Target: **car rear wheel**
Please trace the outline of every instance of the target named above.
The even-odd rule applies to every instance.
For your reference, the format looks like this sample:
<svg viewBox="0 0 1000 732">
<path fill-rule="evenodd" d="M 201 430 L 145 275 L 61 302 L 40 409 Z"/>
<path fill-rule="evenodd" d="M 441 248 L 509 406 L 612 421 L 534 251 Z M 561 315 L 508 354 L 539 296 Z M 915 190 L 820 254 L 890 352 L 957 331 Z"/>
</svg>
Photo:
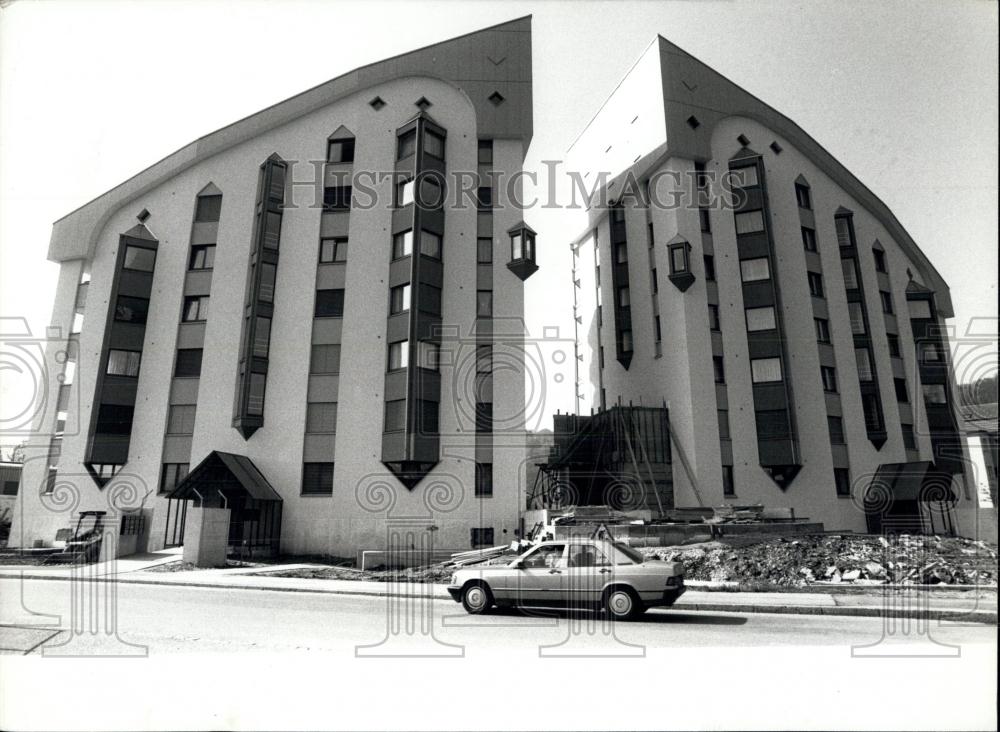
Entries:
<svg viewBox="0 0 1000 732">
<path fill-rule="evenodd" d="M 462 604 L 467 613 L 472 614 L 482 614 L 488 611 L 492 607 L 494 600 L 491 592 L 487 586 L 483 584 L 469 584 L 463 589 L 462 596 Z"/>
<path fill-rule="evenodd" d="M 604 609 L 613 620 L 627 620 L 637 617 L 644 609 L 638 596 L 630 587 L 613 588 L 606 593 L 604 604 Z"/>
</svg>

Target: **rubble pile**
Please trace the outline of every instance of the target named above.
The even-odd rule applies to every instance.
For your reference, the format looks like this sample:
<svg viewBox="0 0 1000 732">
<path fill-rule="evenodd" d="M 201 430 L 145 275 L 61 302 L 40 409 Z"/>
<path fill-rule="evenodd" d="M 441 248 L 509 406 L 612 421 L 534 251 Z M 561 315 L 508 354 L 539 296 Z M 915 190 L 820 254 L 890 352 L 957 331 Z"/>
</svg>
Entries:
<svg viewBox="0 0 1000 732">
<path fill-rule="evenodd" d="M 666 547 L 638 549 L 647 556 L 684 562 L 688 579 L 719 581 L 759 582 L 792 587 L 824 583 L 847 583 L 860 585 L 901 584 L 997 585 L 997 548 L 984 542 L 952 537 L 901 535 L 890 540 L 880 536 L 854 535 L 803 535 L 794 537 L 761 538 L 753 543 L 729 542 L 725 539 L 683 548 Z"/>
</svg>

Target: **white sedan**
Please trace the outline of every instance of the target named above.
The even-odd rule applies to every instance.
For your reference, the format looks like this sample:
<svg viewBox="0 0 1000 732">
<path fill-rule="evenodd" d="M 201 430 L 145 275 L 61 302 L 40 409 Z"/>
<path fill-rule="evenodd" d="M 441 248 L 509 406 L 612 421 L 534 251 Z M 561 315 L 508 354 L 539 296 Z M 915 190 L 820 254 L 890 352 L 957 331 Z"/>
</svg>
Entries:
<svg viewBox="0 0 1000 732">
<path fill-rule="evenodd" d="M 554 606 L 604 609 L 613 619 L 632 619 L 652 606 L 671 606 L 685 590 L 683 565 L 679 562 L 648 560 L 631 548 L 618 542 L 586 539 L 542 542 L 506 565 L 476 566 L 460 570 L 452 576 L 448 591 L 471 614 L 481 614 L 496 606 Z"/>
</svg>

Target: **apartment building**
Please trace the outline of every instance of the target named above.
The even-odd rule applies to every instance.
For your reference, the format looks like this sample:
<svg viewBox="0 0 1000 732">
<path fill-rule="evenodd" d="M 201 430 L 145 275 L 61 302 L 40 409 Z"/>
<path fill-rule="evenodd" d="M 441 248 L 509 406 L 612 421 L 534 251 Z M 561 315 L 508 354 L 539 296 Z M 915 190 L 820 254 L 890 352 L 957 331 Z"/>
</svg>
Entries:
<svg viewBox="0 0 1000 732">
<path fill-rule="evenodd" d="M 584 416 L 622 406 L 665 409 L 669 415 L 672 467 L 670 484 L 657 488 L 668 507 L 759 503 L 823 522 L 830 529 L 878 531 L 892 526 L 975 533 L 974 497 L 969 490 L 956 412 L 945 320 L 953 314 L 948 286 L 890 210 L 867 187 L 794 122 L 660 36 L 646 50 L 570 148 L 569 164 L 592 191 L 585 230 L 572 242 L 578 350 L 577 412 Z"/>
<path fill-rule="evenodd" d="M 353 556 L 359 550 L 399 546 L 461 550 L 515 538 L 526 459 L 523 435 L 523 284 L 535 269 L 535 234 L 524 222 L 515 180 L 532 138 L 531 20 L 529 16 L 357 69 L 200 138 L 56 222 L 47 256 L 61 268 L 47 356 L 51 375 L 32 460 L 27 460 L 11 544 L 45 544 L 81 510 L 124 511 L 141 506 L 148 517 L 149 549 L 182 543 L 188 505 L 229 508 L 231 548 Z"/>
</svg>

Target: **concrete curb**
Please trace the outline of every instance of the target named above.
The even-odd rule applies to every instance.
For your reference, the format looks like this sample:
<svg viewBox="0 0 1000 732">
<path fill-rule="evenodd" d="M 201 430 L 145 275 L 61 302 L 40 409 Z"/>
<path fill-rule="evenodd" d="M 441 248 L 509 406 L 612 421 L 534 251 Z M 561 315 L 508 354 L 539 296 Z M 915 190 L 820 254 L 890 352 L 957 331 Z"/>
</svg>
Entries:
<svg viewBox="0 0 1000 732">
<path fill-rule="evenodd" d="M 860 617 L 888 617 L 906 619 L 942 620 L 997 625 L 999 613 L 995 610 L 932 609 L 920 610 L 908 610 L 894 609 L 890 614 L 880 605 L 858 606 L 734 603 L 689 602 L 682 600 L 671 609 L 675 611 L 790 614 Z M 387 597 L 390 593 L 378 586 L 364 591 L 267 585 L 248 585 L 213 582 L 192 582 L 106 577 L 91 577 L 88 581 L 142 585 L 171 586 L 193 588 L 287 592 L 375 597 Z M 42 575 L 0 573 L 0 578 L 69 581 L 73 578 Z M 440 601 L 453 602 L 450 596 L 435 593 L 433 589 L 428 593 L 415 592 L 406 594 Z M 384 585 L 388 583 L 373 583 L 365 585 Z M 432 588 L 444 586 L 431 584 Z"/>
</svg>

